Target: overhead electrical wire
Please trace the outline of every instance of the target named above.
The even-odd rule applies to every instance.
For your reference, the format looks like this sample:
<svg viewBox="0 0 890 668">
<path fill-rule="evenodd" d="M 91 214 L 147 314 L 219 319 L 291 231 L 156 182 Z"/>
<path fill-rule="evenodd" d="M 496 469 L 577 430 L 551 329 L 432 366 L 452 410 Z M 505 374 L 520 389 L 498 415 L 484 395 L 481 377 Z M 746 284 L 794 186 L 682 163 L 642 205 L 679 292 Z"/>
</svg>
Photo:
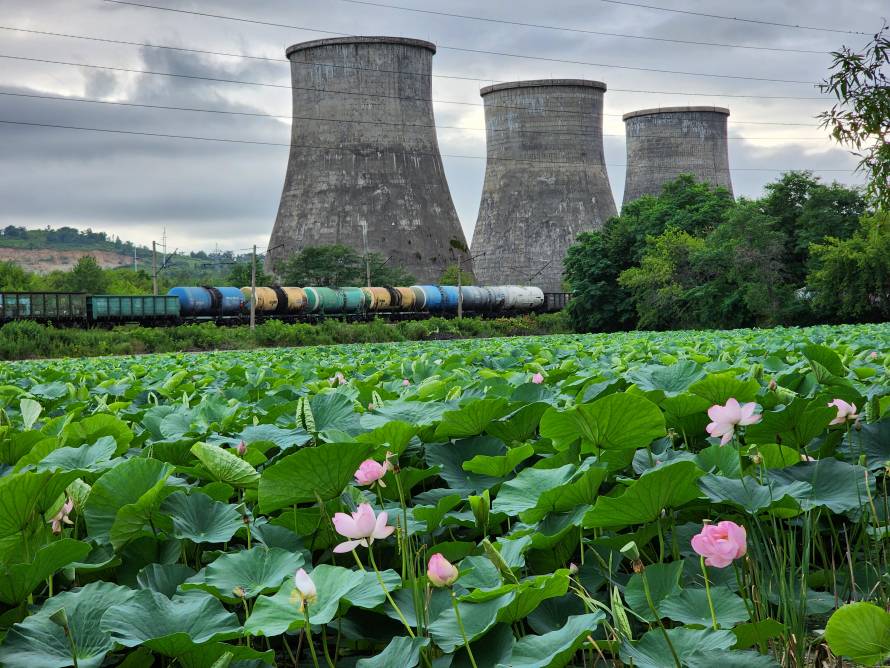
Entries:
<svg viewBox="0 0 890 668">
<path fill-rule="evenodd" d="M 399 70 L 390 70 L 317 61 L 291 61 L 286 58 L 279 58 L 232 53 L 156 44 L 53 32 L 0 25 L 0 30 L 13 31 L 47 36 L 67 38 L 156 49 L 179 51 L 188 53 L 255 60 L 312 67 L 319 66 L 341 69 L 365 71 L 390 74 L 463 80 L 486 83 L 505 83 L 507 80 L 497 80 L 479 76 L 432 74 Z M 610 87 L 608 91 L 615 92 L 716 97 L 769 99 L 823 100 L 826 96 L 792 96 L 746 95 L 727 93 L 713 93 L 615 88 Z"/>
<path fill-rule="evenodd" d="M 599 0 L 606 3 L 635 7 L 666 12 L 697 16 L 716 19 L 797 29 L 855 35 L 869 35 L 866 32 L 834 28 L 818 27 L 795 24 L 790 24 L 757 19 L 753 19 L 712 14 L 701 12 L 664 7 L 621 0 Z"/>
<path fill-rule="evenodd" d="M 388 99 L 410 100 L 463 106 L 484 107 L 482 103 L 430 98 L 422 98 L 355 91 L 346 91 L 294 86 L 293 84 L 281 84 L 269 82 L 263 82 L 188 74 L 147 70 L 62 61 L 4 54 L 0 54 L 0 59 L 4 59 L 97 69 L 145 75 L 158 76 L 233 84 L 275 88 L 279 89 L 323 92 L 330 95 L 347 95 Z M 524 110 L 528 107 L 513 105 L 489 105 L 493 108 Z M 582 114 L 587 113 L 560 109 L 560 113 L 567 114 Z M 757 122 L 757 124 L 774 124 L 769 122 Z M 621 114 L 603 114 L 613 116 L 621 116 Z M 796 125 L 791 123 L 780 123 L 788 125 Z"/>
<path fill-rule="evenodd" d="M 811 54 L 827 54 L 825 50 L 815 50 L 773 47 L 687 40 L 601 31 L 573 27 L 524 22 L 516 20 L 486 17 L 395 5 L 367 0 L 339 0 L 342 2 L 356 5 L 376 7 L 429 15 L 449 17 L 480 22 L 501 24 L 519 27 L 525 27 L 553 31 L 631 39 L 664 42 L 688 45 L 707 46 L 781 52 Z"/>
<path fill-rule="evenodd" d="M 300 144 L 199 136 L 142 131 L 87 127 L 4 119 L 0 119 L 0 124 L 104 133 L 185 140 L 294 148 L 302 148 L 314 150 L 353 152 L 358 149 L 347 147 Z M 377 153 L 412 156 L 419 155 L 439 156 L 452 158 L 544 164 L 563 165 L 588 164 L 574 161 L 553 161 L 441 153 L 429 151 L 394 151 L 379 148 L 371 150 Z M 796 171 L 788 169 L 766 168 L 730 168 L 730 171 L 775 172 Z M 807 171 L 853 173 L 856 169 L 810 169 Z M 626 164 L 614 164 L 606 163 L 606 167 L 626 167 Z"/>
<path fill-rule="evenodd" d="M 434 124 L 416 124 L 358 119 L 338 119 L 295 115 L 273 114 L 269 113 L 174 106 L 62 96 L 0 91 L 0 96 L 57 101 L 95 104 L 160 110 L 279 119 L 312 121 L 316 122 L 407 127 L 432 128 L 442 130 L 452 130 L 486 132 L 485 127 L 458 126 Z M 761 141 L 827 141 L 830 137 L 753 137 L 729 136 L 728 140 Z M 516 132 L 520 134 L 545 134 L 549 136 L 567 136 L 588 137 L 591 133 L 577 132 L 567 132 L 547 130 L 513 130 L 508 128 L 498 131 L 505 132 Z M 603 133 L 602 137 L 625 137 L 625 134 Z M 665 135 L 653 135 L 663 139 Z"/>
<path fill-rule="evenodd" d="M 540 61 L 616 69 L 678 75 L 739 80 L 810 85 L 817 85 L 819 82 L 740 75 L 706 73 L 601 63 L 512 53 L 437 44 L 438 49 Z M 352 34 L 307 27 L 239 17 L 166 7 L 123 0 L 102 0 L 109 3 L 165 11 L 267 26 L 302 30 L 338 36 L 352 36 Z"/>
</svg>

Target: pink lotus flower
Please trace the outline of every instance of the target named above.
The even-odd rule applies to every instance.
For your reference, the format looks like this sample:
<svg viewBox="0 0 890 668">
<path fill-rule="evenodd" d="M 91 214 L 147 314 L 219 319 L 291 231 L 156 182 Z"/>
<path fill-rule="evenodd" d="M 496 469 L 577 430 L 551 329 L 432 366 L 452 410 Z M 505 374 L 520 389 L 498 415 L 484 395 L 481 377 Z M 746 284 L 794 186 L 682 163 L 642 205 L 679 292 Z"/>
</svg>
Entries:
<svg viewBox="0 0 890 668">
<path fill-rule="evenodd" d="M 337 371 L 334 376 L 328 379 L 328 382 L 332 385 L 342 385 L 347 383 L 347 380 L 342 372 Z"/>
<path fill-rule="evenodd" d="M 530 381 L 535 384 L 542 384 L 544 381 L 544 376 L 540 373 L 535 373 Z"/>
<path fill-rule="evenodd" d="M 403 378 L 402 385 L 405 387 L 410 386 L 411 384 L 410 380 L 406 378 L 404 380 Z"/>
<path fill-rule="evenodd" d="M 693 537 L 691 541 L 692 547 L 696 553 L 704 557 L 706 565 L 718 568 L 723 568 L 730 565 L 735 560 L 745 555 L 747 551 L 745 528 L 731 521 L 722 521 L 717 524 L 705 524 L 701 532 Z"/>
<path fill-rule="evenodd" d="M 294 581 L 295 591 L 300 603 L 299 610 L 303 611 L 305 604 L 314 604 L 317 600 L 317 590 L 314 582 L 302 567 L 295 573 Z"/>
<path fill-rule="evenodd" d="M 569 567 L 569 573 L 570 575 L 574 575 L 578 574 L 579 570 L 579 568 L 577 564 L 573 562 L 570 562 Z"/>
<path fill-rule="evenodd" d="M 837 398 L 827 404 L 830 407 L 835 407 L 837 410 L 837 415 L 830 423 L 830 425 L 836 425 L 843 424 L 848 421 L 854 421 L 859 417 L 857 413 L 857 408 L 855 404 L 849 403 L 841 399 Z"/>
<path fill-rule="evenodd" d="M 348 515 L 344 513 L 336 513 L 333 518 L 333 523 L 337 532 L 349 540 L 339 544 L 333 549 L 333 553 L 343 553 L 351 551 L 360 546 L 369 547 L 375 539 L 384 539 L 393 533 L 395 527 L 387 526 L 388 513 L 384 511 L 377 515 L 369 504 L 365 503 L 358 506 L 357 511 Z"/>
<path fill-rule="evenodd" d="M 450 586 L 459 578 L 459 570 L 439 553 L 432 555 L 429 561 L 427 575 L 428 579 L 433 586 L 440 587 Z"/>
<path fill-rule="evenodd" d="M 369 459 L 362 462 L 354 475 L 357 484 L 362 486 L 377 483 L 382 487 L 386 486 L 382 479 L 387 471 L 391 470 L 391 466 L 388 460 L 383 464 L 379 463 L 371 459 Z"/>
<path fill-rule="evenodd" d="M 871 359 L 874 360 L 878 359 L 878 355 L 877 351 L 871 351 L 870 354 Z"/>
<path fill-rule="evenodd" d="M 247 447 L 246 443 L 242 440 L 236 447 L 236 451 L 239 456 L 243 456 L 246 452 L 247 451 Z"/>
<path fill-rule="evenodd" d="M 56 514 L 50 521 L 53 534 L 60 534 L 63 528 L 63 523 L 70 525 L 74 523 L 70 520 L 69 515 L 73 510 L 74 504 L 72 498 L 67 498 L 64 504 Z"/>
<path fill-rule="evenodd" d="M 720 445 L 725 445 L 734 437 L 735 426 L 744 426 L 759 422 L 763 416 L 755 413 L 757 403 L 751 402 L 740 405 L 736 398 L 730 398 L 725 406 L 713 405 L 707 412 L 712 421 L 705 427 L 710 436 L 721 437 Z"/>
</svg>

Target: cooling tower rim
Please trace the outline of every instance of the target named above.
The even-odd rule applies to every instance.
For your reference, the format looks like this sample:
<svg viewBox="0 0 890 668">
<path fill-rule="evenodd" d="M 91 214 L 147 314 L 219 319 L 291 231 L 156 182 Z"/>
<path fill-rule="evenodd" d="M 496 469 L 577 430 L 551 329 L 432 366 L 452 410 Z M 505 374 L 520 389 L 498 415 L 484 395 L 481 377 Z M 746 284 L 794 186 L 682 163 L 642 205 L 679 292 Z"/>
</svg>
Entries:
<svg viewBox="0 0 890 668">
<path fill-rule="evenodd" d="M 727 108 L 712 106 L 671 106 L 665 107 L 649 108 L 626 113 L 621 117 L 625 121 L 635 117 L 668 113 L 702 112 L 713 113 L 729 116 L 731 111 Z"/>
<path fill-rule="evenodd" d="M 511 89 L 541 87 L 579 87 L 594 88 L 604 91 L 608 88 L 605 83 L 599 81 L 582 79 L 541 79 L 537 80 L 529 80 L 500 83 L 484 87 L 479 91 L 482 97 L 495 92 Z"/>
<path fill-rule="evenodd" d="M 411 38 L 387 36 L 350 36 L 346 37 L 329 38 L 307 41 L 291 45 L 285 50 L 288 58 L 295 52 L 326 46 L 353 44 L 386 44 L 411 46 L 428 49 L 436 54 L 436 44 L 427 41 Z"/>
</svg>

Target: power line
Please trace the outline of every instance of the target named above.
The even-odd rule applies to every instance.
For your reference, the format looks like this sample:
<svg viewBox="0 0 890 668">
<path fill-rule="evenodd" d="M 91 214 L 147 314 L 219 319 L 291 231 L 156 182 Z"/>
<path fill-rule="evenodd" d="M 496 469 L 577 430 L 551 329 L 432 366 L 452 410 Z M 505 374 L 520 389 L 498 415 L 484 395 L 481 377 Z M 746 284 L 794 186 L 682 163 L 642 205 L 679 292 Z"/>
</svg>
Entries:
<svg viewBox="0 0 890 668">
<path fill-rule="evenodd" d="M 392 9 L 422 14 L 455 18 L 474 21 L 540 29 L 563 32 L 641 40 L 655 41 L 679 44 L 744 49 L 793 53 L 816 54 L 825 54 L 826 50 L 813 50 L 733 44 L 677 39 L 600 31 L 578 28 L 525 22 L 514 20 L 484 17 L 408 7 L 364 0 L 339 0 L 342 2 L 359 5 Z"/>
<path fill-rule="evenodd" d="M 739 75 L 704 73 L 601 63 L 510 53 L 437 44 L 438 49 L 449 50 L 477 54 L 481 54 L 557 63 L 581 65 L 606 68 L 688 76 L 697 76 L 711 78 L 723 78 L 741 80 L 812 85 L 818 85 L 818 82 L 745 76 Z M 253 19 L 173 8 L 121 0 L 102 0 L 110 3 L 158 10 L 261 25 L 266 26 L 301 30 L 339 36 L 353 36 L 346 33 Z"/>
<path fill-rule="evenodd" d="M 181 51 L 190 53 L 288 63 L 292 63 L 287 59 L 238 54 L 156 44 L 110 39 L 5 26 L 0 26 L 0 30 L 15 31 L 42 35 L 149 48 Z M 727 93 L 712 93 L 677 91 L 668 91 L 618 88 L 609 88 L 609 92 L 674 95 L 705 97 L 715 97 L 757 99 L 824 100 L 825 96 L 792 96 L 750 95 Z M 294 65 L 315 67 L 316 66 L 330 67 L 336 69 L 344 69 L 425 77 L 433 77 L 491 83 L 504 83 L 504 81 L 479 77 L 429 74 L 399 70 L 389 70 L 365 67 L 335 64 L 316 61 L 292 61 Z M 45 61 L 61 64 L 57 61 Z"/>
<path fill-rule="evenodd" d="M 600 0 L 606 3 L 629 6 L 667 12 L 698 16 L 716 19 L 750 23 L 762 25 L 768 25 L 788 28 L 856 35 L 869 35 L 865 32 L 841 29 L 808 26 L 804 25 L 774 22 L 763 20 L 733 17 L 679 9 L 662 7 L 658 6 L 620 0 Z"/>
<path fill-rule="evenodd" d="M 14 31 L 47 36 L 60 37 L 131 46 L 179 51 L 190 53 L 282 63 L 311 67 L 320 66 L 336 69 L 343 69 L 426 77 L 440 78 L 490 83 L 502 83 L 506 81 L 481 77 L 419 73 L 401 70 L 391 70 L 315 61 L 290 61 L 285 58 L 277 58 L 206 50 L 123 40 L 119 40 L 14 27 L 0 25 L 0 30 Z M 713 93 L 615 88 L 608 88 L 610 92 L 695 96 L 710 97 L 765 99 L 823 100 L 826 96 L 791 96 L 747 95 L 727 93 Z"/>
<path fill-rule="evenodd" d="M 57 101 L 96 104 L 112 106 L 142 108 L 158 110 L 204 113 L 226 115 L 334 123 L 408 127 L 486 132 L 486 127 L 457 126 L 434 124 L 420 124 L 367 120 L 343 119 L 293 115 L 274 114 L 262 112 L 255 112 L 163 105 L 72 97 L 0 91 L 0 96 Z M 762 141 L 826 141 L 829 137 L 751 137 L 729 136 L 729 140 Z M 520 134 L 544 134 L 550 136 L 566 136 L 589 137 L 591 133 L 577 132 L 566 132 L 547 130 L 515 130 L 508 128 L 499 131 L 504 132 L 516 132 Z M 625 134 L 603 133 L 602 137 L 625 137 Z M 651 137 L 665 138 L 665 135 L 652 135 Z"/>
<path fill-rule="evenodd" d="M 358 91 L 345 91 L 295 86 L 291 84 L 282 84 L 188 74 L 164 72 L 82 63 L 0 54 L 0 58 L 7 59 L 113 71 L 118 71 L 127 73 L 206 81 L 239 85 L 247 85 L 292 90 L 301 90 L 313 92 L 323 92 L 329 95 L 348 95 L 364 97 L 418 101 L 464 106 L 481 107 L 486 106 L 481 103 L 390 95 L 382 93 L 370 93 Z M 490 108 L 528 110 L 527 106 L 507 105 L 489 105 Z M 558 111 L 562 114 L 584 114 L 588 112 L 561 109 L 557 110 L 542 108 L 541 111 Z M 770 122 L 755 122 L 759 124 L 781 124 Z M 621 114 L 603 114 L 611 116 L 621 116 Z M 792 123 L 780 123 L 786 125 L 797 125 Z"/>
<path fill-rule="evenodd" d="M 0 123 L 10 125 L 60 129 L 161 138 L 238 144 L 302 148 L 316 150 L 348 152 L 358 150 L 349 147 L 323 146 L 225 138 L 182 135 L 155 132 L 99 128 L 0 119 Z M 422 155 L 437 156 L 461 159 L 467 159 L 559 165 L 568 165 L 589 164 L 584 162 L 536 160 L 456 154 L 445 154 L 429 151 L 393 151 L 386 149 L 374 148 L 374 153 L 411 156 Z M 730 168 L 731 171 L 779 172 L 796 171 L 789 169 L 763 168 Z M 807 171 L 853 173 L 856 169 L 811 169 Z M 605 163 L 606 167 L 626 167 L 626 165 Z"/>
</svg>

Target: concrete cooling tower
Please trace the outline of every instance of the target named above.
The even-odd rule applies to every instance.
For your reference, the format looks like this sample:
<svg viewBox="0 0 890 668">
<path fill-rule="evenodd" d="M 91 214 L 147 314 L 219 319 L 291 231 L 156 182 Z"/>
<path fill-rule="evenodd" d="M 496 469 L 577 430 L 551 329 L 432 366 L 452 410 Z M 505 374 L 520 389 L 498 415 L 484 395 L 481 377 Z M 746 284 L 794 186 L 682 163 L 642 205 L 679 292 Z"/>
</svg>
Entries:
<svg viewBox="0 0 890 668">
<path fill-rule="evenodd" d="M 435 131 L 431 94 L 431 71 L 435 45 L 421 40 L 389 37 L 347 37 L 306 42 L 289 47 L 285 53 L 291 62 L 293 111 L 291 150 L 281 199 L 266 258 L 267 270 L 275 272 L 286 258 L 306 247 L 344 243 L 363 255 L 366 247 L 388 259 L 387 266 L 401 266 L 422 282 L 438 281 L 443 270 L 461 255 L 455 248 L 466 248 L 465 238 L 447 185 Z"/>
<path fill-rule="evenodd" d="M 549 292 L 562 292 L 563 261 L 567 249 L 581 232 L 599 229 L 616 211 L 604 161 L 602 131 L 605 84 L 593 81 L 556 79 L 513 82 L 486 87 L 481 90 L 485 108 L 487 147 L 487 161 L 484 185 L 472 246 L 477 281 L 481 284 L 534 284 Z"/>
<path fill-rule="evenodd" d="M 645 194 L 659 195 L 664 184 L 685 173 L 691 173 L 699 180 L 732 190 L 728 156 L 727 125 L 728 109 L 717 107 L 691 106 L 687 107 L 666 107 L 636 111 L 623 115 L 626 131 L 626 178 L 623 203 L 627 204 Z"/>
</svg>

